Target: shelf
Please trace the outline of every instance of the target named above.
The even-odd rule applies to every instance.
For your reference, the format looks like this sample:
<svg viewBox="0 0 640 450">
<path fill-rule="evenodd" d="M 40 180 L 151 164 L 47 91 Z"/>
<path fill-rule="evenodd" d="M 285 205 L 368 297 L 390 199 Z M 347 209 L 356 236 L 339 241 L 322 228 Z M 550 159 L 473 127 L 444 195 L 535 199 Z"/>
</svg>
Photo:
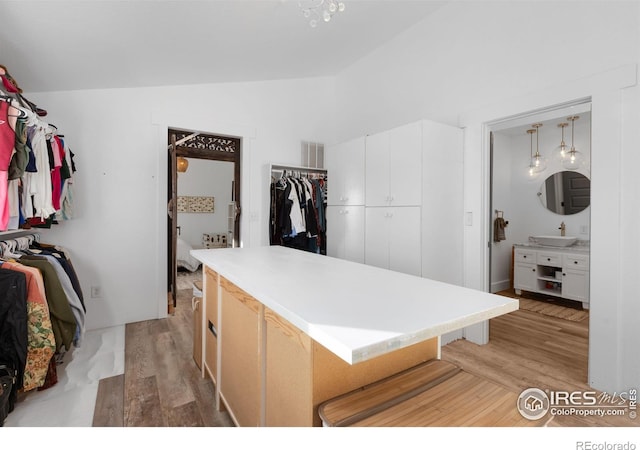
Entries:
<svg viewBox="0 0 640 450">
<path fill-rule="evenodd" d="M 559 297 L 563 296 L 562 295 L 561 291 L 553 289 L 540 288 L 535 292 L 542 294 L 551 295 Z"/>
<path fill-rule="evenodd" d="M 538 280 L 542 280 L 547 281 L 558 283 L 562 283 L 562 280 L 554 277 L 541 276 L 543 277 L 537 277 Z"/>
</svg>

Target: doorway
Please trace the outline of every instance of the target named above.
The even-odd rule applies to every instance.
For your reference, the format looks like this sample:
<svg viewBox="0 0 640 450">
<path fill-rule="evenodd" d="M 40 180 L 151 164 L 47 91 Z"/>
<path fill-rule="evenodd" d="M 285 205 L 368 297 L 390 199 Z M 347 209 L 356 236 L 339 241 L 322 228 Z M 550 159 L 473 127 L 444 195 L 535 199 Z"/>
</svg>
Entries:
<svg viewBox="0 0 640 450">
<path fill-rule="evenodd" d="M 182 265 L 191 271 L 191 264 L 188 260 L 189 248 L 240 247 L 240 206 L 241 139 L 237 137 L 216 135 L 189 130 L 168 128 L 168 138 L 167 234 L 168 238 L 167 273 L 168 312 L 172 314 L 176 305 L 177 290 L 178 256 L 183 253 L 185 257 L 180 259 Z M 180 177 L 191 189 L 182 192 L 178 185 Z M 178 220 L 182 216 L 183 226 Z"/>
<path fill-rule="evenodd" d="M 569 321 L 566 327 L 584 330 L 584 364 L 581 382 L 586 382 L 588 375 L 587 363 L 589 314 L 589 283 L 588 262 L 590 255 L 590 202 L 591 104 L 589 100 L 574 104 L 520 116 L 489 125 L 489 189 L 488 284 L 490 292 L 520 299 L 520 310 L 538 313 L 527 316 L 527 320 L 539 317 L 542 324 L 543 317 Z M 583 263 L 581 272 L 569 273 L 564 262 L 573 254 L 577 254 Z M 565 154 L 573 148 L 580 153 L 580 164 L 570 165 L 561 153 L 563 141 Z M 539 246 L 541 240 L 533 241 L 536 236 L 549 236 L 552 243 Z M 540 155 L 540 167 L 533 170 L 531 160 Z M 558 246 L 574 237 L 576 242 L 569 247 Z M 542 263 L 539 258 L 542 253 L 550 261 Z M 579 286 L 574 285 L 579 276 Z M 582 289 L 576 294 L 576 288 Z"/>
</svg>

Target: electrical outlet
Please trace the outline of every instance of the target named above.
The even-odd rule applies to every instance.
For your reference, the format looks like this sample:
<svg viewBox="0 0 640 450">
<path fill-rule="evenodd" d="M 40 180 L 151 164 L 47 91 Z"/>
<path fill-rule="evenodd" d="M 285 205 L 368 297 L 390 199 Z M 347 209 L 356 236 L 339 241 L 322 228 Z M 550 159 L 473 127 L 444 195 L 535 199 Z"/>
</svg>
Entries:
<svg viewBox="0 0 640 450">
<path fill-rule="evenodd" d="M 102 296 L 102 290 L 100 286 L 91 286 L 91 298 L 101 298 Z"/>
</svg>

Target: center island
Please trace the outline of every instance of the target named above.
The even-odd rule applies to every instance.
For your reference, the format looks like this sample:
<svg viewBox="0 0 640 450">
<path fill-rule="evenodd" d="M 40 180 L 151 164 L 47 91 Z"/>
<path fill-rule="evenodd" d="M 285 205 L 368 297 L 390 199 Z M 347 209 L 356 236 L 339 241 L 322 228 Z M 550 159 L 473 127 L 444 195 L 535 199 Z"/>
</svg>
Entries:
<svg viewBox="0 0 640 450">
<path fill-rule="evenodd" d="M 518 310 L 518 300 L 366 265 L 279 246 L 262 247 L 192 250 L 191 255 L 203 263 L 204 304 L 202 330 L 203 374 L 211 376 L 215 384 L 215 402 L 218 408 L 227 410 L 236 424 L 242 426 L 319 426 L 318 405 L 327 400 L 430 360 L 440 359 L 440 335 Z"/>
</svg>

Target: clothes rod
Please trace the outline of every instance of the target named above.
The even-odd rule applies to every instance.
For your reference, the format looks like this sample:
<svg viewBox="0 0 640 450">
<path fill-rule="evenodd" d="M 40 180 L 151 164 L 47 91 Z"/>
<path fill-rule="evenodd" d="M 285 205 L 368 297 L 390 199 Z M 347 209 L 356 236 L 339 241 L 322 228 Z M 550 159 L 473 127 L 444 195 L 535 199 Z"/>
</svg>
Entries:
<svg viewBox="0 0 640 450">
<path fill-rule="evenodd" d="M 287 165 L 275 164 L 271 164 L 271 171 L 276 170 L 289 170 L 309 172 L 327 173 L 327 169 L 320 168 L 316 168 L 297 166 Z"/>
</svg>

